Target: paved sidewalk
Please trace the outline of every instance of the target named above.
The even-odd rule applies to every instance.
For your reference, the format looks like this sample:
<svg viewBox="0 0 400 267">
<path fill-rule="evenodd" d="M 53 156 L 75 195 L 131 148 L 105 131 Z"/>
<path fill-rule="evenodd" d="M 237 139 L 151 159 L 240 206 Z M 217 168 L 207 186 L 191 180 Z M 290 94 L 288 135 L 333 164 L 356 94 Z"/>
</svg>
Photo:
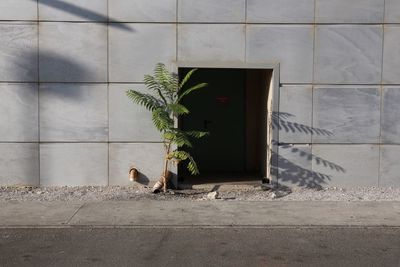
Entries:
<svg viewBox="0 0 400 267">
<path fill-rule="evenodd" d="M 1 203 L 0 210 L 0 227 L 45 227 L 88 226 L 146 226 L 150 227 L 157 226 L 201 226 L 205 227 L 232 226 L 252 226 L 256 227 L 269 226 L 393 226 L 400 227 L 400 202 L 273 202 L 205 201 L 201 202 L 179 201 L 148 201 L 125 201 L 80 203 L 60 202 L 35 202 Z"/>
</svg>

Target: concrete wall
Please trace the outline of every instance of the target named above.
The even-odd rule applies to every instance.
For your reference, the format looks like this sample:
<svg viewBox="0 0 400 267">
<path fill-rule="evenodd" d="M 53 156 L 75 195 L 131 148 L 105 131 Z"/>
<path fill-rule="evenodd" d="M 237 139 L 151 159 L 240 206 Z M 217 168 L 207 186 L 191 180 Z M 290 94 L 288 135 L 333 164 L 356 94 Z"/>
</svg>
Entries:
<svg viewBox="0 0 400 267">
<path fill-rule="evenodd" d="M 0 8 L 0 184 L 83 185 L 128 184 L 126 171 L 132 162 L 137 163 L 145 181 L 150 182 L 160 175 L 162 158 L 160 138 L 151 123 L 149 114 L 141 108 L 130 103 L 123 92 L 128 88 L 143 89 L 142 80 L 144 74 L 150 73 L 156 62 L 163 62 L 172 69 L 176 61 L 210 61 L 229 64 L 242 63 L 280 63 L 280 115 L 275 117 L 274 127 L 280 127 L 278 164 L 279 182 L 290 185 L 311 186 L 400 186 L 397 160 L 400 156 L 400 26 L 400 2 L 396 0 L 166 0 L 1 0 Z"/>
</svg>

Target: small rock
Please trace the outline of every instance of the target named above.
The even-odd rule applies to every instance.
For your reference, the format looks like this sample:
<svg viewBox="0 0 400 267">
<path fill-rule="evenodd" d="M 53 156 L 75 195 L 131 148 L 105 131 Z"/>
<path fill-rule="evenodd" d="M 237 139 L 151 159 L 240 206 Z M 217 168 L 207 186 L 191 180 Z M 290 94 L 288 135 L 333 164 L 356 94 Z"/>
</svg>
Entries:
<svg viewBox="0 0 400 267">
<path fill-rule="evenodd" d="M 272 192 L 271 195 L 270 195 L 272 199 L 276 199 L 277 198 L 277 194 L 274 192 Z"/>
<path fill-rule="evenodd" d="M 219 194 L 218 193 L 217 191 L 212 191 L 214 192 L 211 192 L 207 194 L 207 198 L 211 200 L 217 199 Z"/>
</svg>

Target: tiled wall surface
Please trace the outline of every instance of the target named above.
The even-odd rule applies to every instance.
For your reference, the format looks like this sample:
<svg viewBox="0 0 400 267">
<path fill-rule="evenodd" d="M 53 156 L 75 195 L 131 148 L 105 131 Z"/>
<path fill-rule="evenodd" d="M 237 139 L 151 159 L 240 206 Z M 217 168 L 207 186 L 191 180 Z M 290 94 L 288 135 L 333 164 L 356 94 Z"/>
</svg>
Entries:
<svg viewBox="0 0 400 267">
<path fill-rule="evenodd" d="M 0 184 L 67 185 L 88 185 L 127 184 L 127 172 L 130 165 L 135 162 L 141 171 L 143 182 L 155 181 L 162 163 L 162 146 L 159 135 L 152 125 L 149 112 L 130 103 L 124 93 L 128 88 L 143 89 L 142 79 L 144 74 L 151 73 L 155 63 L 162 62 L 171 68 L 176 61 L 216 62 L 229 64 L 242 63 L 280 63 L 280 115 L 273 124 L 280 128 L 278 164 L 279 182 L 293 186 L 400 186 L 398 160 L 400 156 L 400 23 L 400 1 L 394 0 L 183 0 L 1 0 L 0 6 Z"/>
</svg>

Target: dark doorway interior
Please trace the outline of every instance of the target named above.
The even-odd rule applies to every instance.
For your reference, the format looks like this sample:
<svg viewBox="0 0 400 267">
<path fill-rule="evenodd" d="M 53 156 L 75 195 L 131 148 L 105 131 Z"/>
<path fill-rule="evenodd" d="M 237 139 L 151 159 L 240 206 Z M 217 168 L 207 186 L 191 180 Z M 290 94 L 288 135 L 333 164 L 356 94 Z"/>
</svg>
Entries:
<svg viewBox="0 0 400 267">
<path fill-rule="evenodd" d="M 193 75 L 188 86 L 203 82 L 208 83 L 208 87 L 195 92 L 184 99 L 183 103 L 190 110 L 190 114 L 179 118 L 179 127 L 184 130 L 202 130 L 210 132 L 210 135 L 200 140 L 193 140 L 193 148 L 188 149 L 198 164 L 201 174 L 195 177 L 188 174 L 185 166 L 181 165 L 178 170 L 180 182 L 196 184 L 201 183 L 212 183 L 260 181 L 265 176 L 266 166 L 267 118 L 267 103 L 271 74 L 271 70 L 243 69 L 217 69 L 201 68 Z M 190 69 L 183 68 L 179 70 L 179 76 L 183 78 Z"/>
</svg>

